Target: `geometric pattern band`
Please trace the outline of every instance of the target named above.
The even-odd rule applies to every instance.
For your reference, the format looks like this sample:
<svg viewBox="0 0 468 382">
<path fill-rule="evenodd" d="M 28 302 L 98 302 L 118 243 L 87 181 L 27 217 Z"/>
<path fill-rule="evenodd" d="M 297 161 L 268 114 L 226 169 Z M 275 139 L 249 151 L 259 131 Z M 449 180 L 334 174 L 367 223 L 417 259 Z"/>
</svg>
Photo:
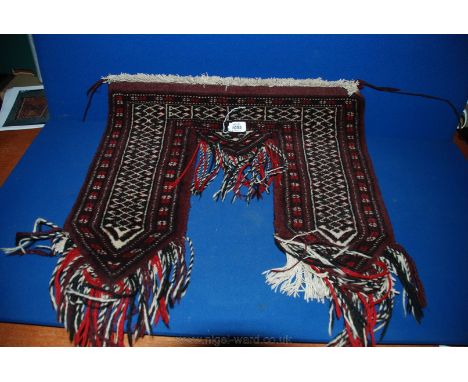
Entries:
<svg viewBox="0 0 468 382">
<path fill-rule="evenodd" d="M 340 155 L 338 138 L 335 121 L 336 115 L 336 108 L 310 108 L 305 110 L 303 122 L 302 136 L 305 155 L 312 192 L 314 218 L 316 229 L 332 242 L 341 245 L 345 245 L 355 237 L 357 231 L 349 193 L 349 188 L 345 174 L 345 170 Z M 312 177 L 321 180 L 314 183 Z"/>
<path fill-rule="evenodd" d="M 188 179 L 187 165 L 195 166 L 195 162 L 188 162 L 195 152 L 198 139 L 207 139 L 221 131 L 223 121 L 246 121 L 248 130 L 253 131 L 251 144 L 262 144 L 261 137 L 269 137 L 288 160 L 281 182 L 274 183 L 275 205 L 275 230 L 285 238 L 312 231 L 315 242 L 354 249 L 372 253 L 384 245 L 389 236 L 386 217 L 373 185 L 371 170 L 361 142 L 359 98 L 350 97 L 252 97 L 218 95 L 214 96 L 112 92 L 111 99 L 110 122 L 79 199 L 70 215 L 68 228 L 75 242 L 91 256 L 96 258 L 99 266 L 110 277 L 115 277 L 151 252 L 158 248 L 158 243 L 167 242 L 175 235 L 184 235 L 189 207 L 188 203 L 190 186 L 181 181 L 175 188 L 170 185 L 182 176 Z M 246 149 L 245 141 L 231 141 L 225 151 L 234 156 Z"/>
<path fill-rule="evenodd" d="M 134 106 L 133 114 L 134 118 L 131 123 L 129 137 L 122 158 L 102 220 L 102 229 L 107 233 L 109 238 L 116 249 L 121 248 L 144 230 L 145 216 L 147 212 L 151 193 L 157 175 L 155 171 L 161 158 L 161 148 L 164 137 L 165 123 L 165 108 L 161 105 L 149 105 L 141 104 Z"/>
</svg>

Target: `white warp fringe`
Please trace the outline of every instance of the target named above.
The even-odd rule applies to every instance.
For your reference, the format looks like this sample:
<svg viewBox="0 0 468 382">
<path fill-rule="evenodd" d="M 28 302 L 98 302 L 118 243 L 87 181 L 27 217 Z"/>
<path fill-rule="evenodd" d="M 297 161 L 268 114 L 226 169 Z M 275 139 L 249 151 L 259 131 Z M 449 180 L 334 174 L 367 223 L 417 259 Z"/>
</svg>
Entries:
<svg viewBox="0 0 468 382">
<path fill-rule="evenodd" d="M 385 254 L 376 260 L 382 265 L 372 265 L 373 270 L 371 274 L 379 274 L 388 270 L 387 275 L 372 279 L 366 279 L 366 272 L 362 277 L 358 275 L 350 275 L 349 271 L 344 272 L 336 260 L 343 255 L 351 255 L 371 259 L 368 255 L 345 248 L 321 245 L 317 244 L 306 245 L 296 239 L 303 234 L 290 239 L 285 239 L 275 236 L 277 242 L 287 257 L 285 267 L 269 270 L 263 273 L 266 278 L 266 282 L 272 289 L 293 297 L 302 297 L 307 301 L 315 300 L 323 303 L 326 299 L 330 302 L 329 313 L 329 334 L 332 335 L 335 310 L 337 304 L 347 326 L 353 337 L 351 339 L 348 331 L 344 330 L 330 342 L 328 346 L 367 346 L 375 343 L 373 334 L 380 330 L 384 334 L 392 313 L 394 305 L 394 297 L 400 293 L 395 290 L 397 271 Z M 380 303 L 375 306 L 375 320 L 372 326 L 372 330 L 366 326 L 367 314 L 361 298 L 372 298 Z M 405 255 L 389 247 L 387 248 L 403 270 L 403 274 L 405 278 L 409 277 L 411 272 Z M 306 263 L 306 259 L 313 260 L 314 268 Z M 334 273 L 328 273 L 326 269 L 333 269 Z M 408 295 L 404 290 L 404 296 Z M 331 288 L 334 292 L 333 298 Z"/>
<path fill-rule="evenodd" d="M 254 86 L 277 87 L 335 87 L 344 88 L 349 95 L 359 92 L 359 83 L 355 80 L 345 80 L 343 79 L 332 81 L 325 80 L 321 78 L 307 79 L 281 78 L 255 78 L 233 77 L 225 77 L 204 75 L 196 76 L 187 76 L 156 74 L 150 74 L 140 73 L 134 74 L 123 73 L 119 74 L 110 74 L 102 78 L 106 83 L 121 82 L 135 82 L 158 83 L 172 83 L 196 85 L 206 85 L 235 86 Z"/>
<path fill-rule="evenodd" d="M 283 293 L 293 297 L 298 297 L 302 293 L 304 298 L 308 302 L 312 300 L 316 300 L 325 303 L 325 298 L 329 298 L 329 289 L 323 281 L 324 274 L 316 273 L 310 266 L 286 253 L 286 266 L 264 272 L 267 282 L 275 292 L 278 290 Z"/>
</svg>

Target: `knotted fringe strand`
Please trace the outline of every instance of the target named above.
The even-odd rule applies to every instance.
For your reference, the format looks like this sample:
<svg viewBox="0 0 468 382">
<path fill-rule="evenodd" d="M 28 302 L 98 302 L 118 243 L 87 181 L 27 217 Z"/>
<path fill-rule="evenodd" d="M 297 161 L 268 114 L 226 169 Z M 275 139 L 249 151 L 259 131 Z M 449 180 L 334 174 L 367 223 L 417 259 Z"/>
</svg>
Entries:
<svg viewBox="0 0 468 382">
<path fill-rule="evenodd" d="M 228 87 L 231 86 L 249 86 L 286 87 L 296 86 L 303 87 L 340 87 L 345 89 L 351 95 L 359 91 L 359 81 L 342 79 L 334 81 L 323 80 L 322 78 L 294 79 L 295 78 L 257 78 L 229 77 L 211 76 L 207 74 L 196 76 L 187 76 L 140 73 L 132 74 L 122 73 L 120 74 L 109 74 L 108 76 L 102 77 L 101 81 L 109 83 L 118 82 L 136 82 L 159 83 L 175 83 L 191 85 L 215 85 Z"/>
<path fill-rule="evenodd" d="M 221 187 L 213 196 L 214 200 L 225 200 L 226 196 L 231 192 L 233 192 L 232 203 L 238 198 L 245 199 L 248 203 L 254 198 L 260 198 L 264 192 L 269 193 L 271 183 L 275 180 L 280 182 L 282 173 L 287 167 L 287 160 L 281 152 L 273 143 L 271 140 L 267 140 L 245 154 L 239 155 L 235 155 L 227 152 L 218 144 L 199 141 L 198 159 L 191 190 L 192 194 L 197 195 L 201 195 L 208 186 L 216 177 L 221 170 L 223 170 L 223 178 Z M 241 193 L 245 189 L 245 194 Z"/>
<path fill-rule="evenodd" d="M 146 264 L 128 276 L 111 283 L 102 280 L 76 247 L 66 233 L 53 224 L 42 219 L 38 219 L 29 237 L 24 234 L 15 248 L 2 250 L 8 254 L 37 254 L 37 248 L 51 256 L 59 256 L 49 284 L 49 291 L 53 307 L 57 312 L 59 322 L 63 323 L 70 336 L 71 340 L 75 346 L 123 346 L 126 332 L 130 346 L 139 338 L 152 333 L 152 324 L 156 325 L 161 319 L 167 327 L 169 323 L 169 309 L 183 297 L 190 280 L 194 257 L 193 245 L 190 239 L 175 241 L 155 253 Z M 33 246 L 38 240 L 52 240 L 52 246 Z M 185 253 L 185 240 L 189 245 L 190 256 L 187 264 Z M 49 227 L 49 231 L 42 231 L 42 227 Z"/>
<path fill-rule="evenodd" d="M 411 260 L 400 246 L 389 246 L 380 258 L 374 259 L 362 253 L 337 247 L 314 244 L 306 244 L 294 238 L 289 240 L 276 237 L 277 244 L 286 253 L 286 265 L 282 268 L 265 271 L 266 281 L 274 291 L 279 291 L 293 297 L 303 296 L 306 301 L 315 300 L 322 302 L 329 301 L 329 334 L 332 335 L 334 320 L 343 317 L 344 323 L 344 330 L 330 342 L 328 346 L 372 346 L 376 344 L 375 333 L 381 330 L 380 340 L 383 338 L 394 308 L 394 298 L 398 293 L 395 288 L 395 276 L 399 278 L 403 287 L 403 301 L 406 311 L 410 312 L 419 323 L 423 315 L 422 309 L 426 304 L 422 287 Z M 350 269 L 346 259 L 360 259 L 368 264 L 365 271 L 359 272 Z"/>
</svg>

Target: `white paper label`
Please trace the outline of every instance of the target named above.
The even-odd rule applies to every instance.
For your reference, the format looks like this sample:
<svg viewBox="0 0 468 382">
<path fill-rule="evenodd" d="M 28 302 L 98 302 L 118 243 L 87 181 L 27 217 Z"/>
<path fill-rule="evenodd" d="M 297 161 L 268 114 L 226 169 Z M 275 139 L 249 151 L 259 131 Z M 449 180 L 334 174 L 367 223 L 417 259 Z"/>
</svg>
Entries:
<svg viewBox="0 0 468 382">
<path fill-rule="evenodd" d="M 246 122 L 236 121 L 232 122 L 229 122 L 228 127 L 228 132 L 238 132 L 238 133 L 247 131 L 246 130 Z"/>
</svg>

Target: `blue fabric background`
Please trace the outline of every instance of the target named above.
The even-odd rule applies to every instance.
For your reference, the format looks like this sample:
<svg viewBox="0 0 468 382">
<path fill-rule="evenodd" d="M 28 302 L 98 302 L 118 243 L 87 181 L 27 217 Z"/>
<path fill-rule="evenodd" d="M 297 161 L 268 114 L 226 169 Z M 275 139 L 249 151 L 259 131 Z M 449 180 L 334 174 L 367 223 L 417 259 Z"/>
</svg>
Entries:
<svg viewBox="0 0 468 382">
<path fill-rule="evenodd" d="M 447 97 L 461 110 L 468 96 L 468 36 L 34 36 L 52 117 L 0 191 L 0 246 L 13 245 L 15 232 L 29 230 L 38 215 L 62 225 L 73 204 L 104 129 L 107 110 L 105 86 L 97 92 L 87 123 L 79 122 L 86 100 L 85 91 L 99 77 L 110 73 L 137 72 L 194 75 L 205 73 L 224 76 L 309 77 L 364 79 L 377 85 L 390 86 Z M 405 319 L 399 299 L 385 342 L 402 343 L 468 344 L 468 289 L 466 284 L 468 272 L 467 214 L 468 210 L 468 164 L 451 141 L 456 121 L 447 106 L 431 100 L 381 93 L 366 89 L 366 127 L 369 149 L 397 239 L 415 260 L 426 289 L 428 304 L 422 324 L 418 326 L 410 316 Z M 217 187 L 214 183 L 201 199 L 193 198 L 188 233 L 195 243 L 197 255 L 191 284 L 184 299 L 171 313 L 171 330 L 158 326 L 156 333 L 194 336 L 240 335 L 281 337 L 301 341 L 327 341 L 328 306 L 318 303 L 310 303 L 272 292 L 261 274 L 265 269 L 284 265 L 284 256 L 273 243 L 272 196 L 248 205 L 241 203 L 214 203 L 210 197 Z M 56 260 L 37 257 L 2 257 L 0 261 L 0 321 L 57 325 L 54 312 L 48 299 L 47 284 Z"/>
</svg>

